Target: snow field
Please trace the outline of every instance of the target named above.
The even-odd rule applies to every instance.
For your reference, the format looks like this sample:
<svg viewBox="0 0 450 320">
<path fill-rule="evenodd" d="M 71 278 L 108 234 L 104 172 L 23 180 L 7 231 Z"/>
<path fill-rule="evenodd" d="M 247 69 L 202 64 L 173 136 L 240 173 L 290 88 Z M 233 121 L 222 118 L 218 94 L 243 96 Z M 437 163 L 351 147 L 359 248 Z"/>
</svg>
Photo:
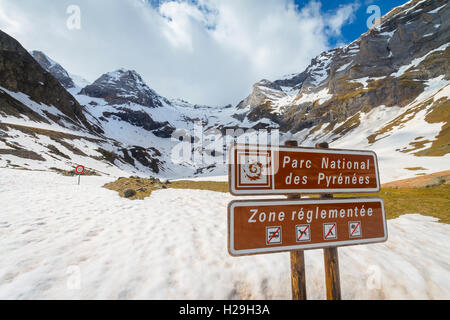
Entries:
<svg viewBox="0 0 450 320">
<path fill-rule="evenodd" d="M 285 253 L 232 258 L 227 251 L 227 204 L 238 197 L 216 192 L 191 190 L 163 190 L 142 201 L 132 201 L 121 198 L 114 192 L 100 187 L 111 178 L 101 177 L 82 177 L 80 186 L 76 186 L 76 178 L 59 176 L 53 173 L 0 169 L 0 194 L 2 198 L 0 217 L 0 299 L 291 299 L 289 254 Z M 342 293 L 344 299 L 450 299 L 450 226 L 436 222 L 434 218 L 413 214 L 388 221 L 389 239 L 387 243 L 339 248 Z M 307 290 L 309 299 L 325 299 L 325 288 L 322 250 L 306 251 Z"/>
</svg>

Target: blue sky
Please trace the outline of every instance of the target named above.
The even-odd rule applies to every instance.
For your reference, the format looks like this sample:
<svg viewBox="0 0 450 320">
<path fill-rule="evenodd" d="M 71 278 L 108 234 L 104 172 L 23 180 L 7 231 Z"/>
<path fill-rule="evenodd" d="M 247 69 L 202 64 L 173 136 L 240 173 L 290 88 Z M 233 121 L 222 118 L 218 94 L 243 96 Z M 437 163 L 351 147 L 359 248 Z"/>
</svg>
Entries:
<svg viewBox="0 0 450 320">
<path fill-rule="evenodd" d="M 197 104 L 214 105 L 237 104 L 251 92 L 253 84 L 262 79 L 276 80 L 283 75 L 302 72 L 310 63 L 312 59 L 324 51 L 351 42 L 367 31 L 367 21 L 371 14 L 366 12 L 370 5 L 377 5 L 383 15 L 393 8 L 407 2 L 406 0 L 344 0 L 340 1 L 294 0 L 79 0 L 20 0 L 0 0 L 0 29 L 14 37 L 28 50 L 41 50 L 73 74 L 79 75 L 92 82 L 104 73 L 123 68 L 136 70 L 153 90 L 169 98 L 181 98 Z M 68 23 L 72 14 L 69 8 L 75 4 L 81 14 L 79 28 L 69 28 Z"/>
<path fill-rule="evenodd" d="M 342 0 L 338 1 L 330 0 L 321 1 L 323 11 L 327 12 L 335 10 L 340 6 L 346 5 L 357 2 L 358 7 L 355 13 L 355 19 L 352 21 L 342 26 L 342 38 L 339 37 L 335 38 L 330 38 L 330 43 L 335 44 L 339 41 L 343 41 L 347 43 L 357 39 L 362 34 L 367 31 L 366 23 L 370 13 L 368 15 L 367 10 L 368 6 L 373 5 L 377 5 L 380 9 L 382 17 L 393 8 L 403 4 L 407 1 L 401 0 L 361 0 L 357 1 L 353 0 Z M 309 1 L 301 0 L 295 0 L 295 3 L 300 7 L 304 6 Z"/>
</svg>

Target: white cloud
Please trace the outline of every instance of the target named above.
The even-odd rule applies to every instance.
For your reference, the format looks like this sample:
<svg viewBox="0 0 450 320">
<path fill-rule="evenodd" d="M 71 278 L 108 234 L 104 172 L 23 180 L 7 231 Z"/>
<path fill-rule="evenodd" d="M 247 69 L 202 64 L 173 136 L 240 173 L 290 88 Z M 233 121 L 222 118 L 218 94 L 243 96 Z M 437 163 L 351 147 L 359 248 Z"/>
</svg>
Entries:
<svg viewBox="0 0 450 320">
<path fill-rule="evenodd" d="M 341 29 L 343 25 L 347 22 L 353 22 L 354 18 L 355 18 L 354 14 L 359 7 L 359 4 L 355 3 L 351 4 L 349 4 L 344 6 L 340 6 L 333 15 L 331 15 L 328 19 L 329 30 L 330 30 L 332 34 L 339 35 L 341 35 Z"/>
<path fill-rule="evenodd" d="M 299 11 L 291 0 L 200 0 L 194 2 L 168 1 L 158 1 L 159 6 L 152 6 L 141 0 L 77 0 L 43 1 L 27 0 L 0 0 L 0 28 L 9 33 L 18 40 L 29 50 L 35 49 L 42 50 L 65 67 L 72 73 L 81 75 L 92 81 L 103 73 L 123 67 L 137 70 L 154 90 L 167 97 L 180 97 L 195 103 L 215 105 L 231 103 L 235 104 L 249 94 L 252 84 L 263 78 L 274 79 L 283 74 L 302 71 L 314 56 L 328 48 L 328 37 L 332 34 L 339 35 L 341 27 L 351 19 L 356 6 L 352 4 L 340 7 L 336 12 L 324 14 L 320 9 L 320 3 L 315 1 L 310 2 Z M 71 3 L 81 7 L 81 30 L 69 30 L 66 26 L 67 15 L 66 10 Z"/>
<path fill-rule="evenodd" d="M 170 1 L 162 4 L 159 8 L 159 13 L 166 19 L 164 27 L 162 29 L 163 33 L 171 44 L 176 47 L 183 47 L 183 46 L 191 52 L 194 50 L 192 36 L 194 35 L 196 27 L 200 27 L 200 31 L 207 21 L 207 17 L 202 13 L 198 7 L 188 3 Z"/>
</svg>

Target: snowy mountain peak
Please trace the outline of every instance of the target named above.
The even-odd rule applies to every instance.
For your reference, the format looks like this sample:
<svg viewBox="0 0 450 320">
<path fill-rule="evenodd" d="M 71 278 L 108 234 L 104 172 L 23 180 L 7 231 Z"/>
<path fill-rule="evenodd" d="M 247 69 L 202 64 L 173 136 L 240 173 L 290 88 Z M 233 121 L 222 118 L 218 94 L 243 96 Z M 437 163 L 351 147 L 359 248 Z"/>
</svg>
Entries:
<svg viewBox="0 0 450 320">
<path fill-rule="evenodd" d="M 133 103 L 153 108 L 162 106 L 162 100 L 166 101 L 149 87 L 142 78 L 136 71 L 124 69 L 123 68 L 112 72 L 105 73 L 92 84 L 87 86 L 81 90 L 80 94 L 86 95 L 92 97 L 105 99 L 110 104 L 126 104 Z"/>
<path fill-rule="evenodd" d="M 46 67 L 44 68 L 49 69 L 57 65 L 57 63 L 46 55 L 41 51 L 35 50 L 31 51 L 30 50 L 30 54 L 39 62 L 40 62 L 41 66 Z"/>
<path fill-rule="evenodd" d="M 44 53 L 41 51 L 31 51 L 30 53 L 33 57 L 45 70 L 51 74 L 67 89 L 74 88 L 75 84 L 73 80 L 67 71 L 59 64 L 50 58 Z"/>
<path fill-rule="evenodd" d="M 140 75 L 134 70 L 130 70 L 123 68 L 104 74 L 111 79 L 109 80 L 115 83 L 116 83 L 123 79 L 130 82 L 134 82 L 139 85 L 143 86 L 147 86 Z"/>
</svg>

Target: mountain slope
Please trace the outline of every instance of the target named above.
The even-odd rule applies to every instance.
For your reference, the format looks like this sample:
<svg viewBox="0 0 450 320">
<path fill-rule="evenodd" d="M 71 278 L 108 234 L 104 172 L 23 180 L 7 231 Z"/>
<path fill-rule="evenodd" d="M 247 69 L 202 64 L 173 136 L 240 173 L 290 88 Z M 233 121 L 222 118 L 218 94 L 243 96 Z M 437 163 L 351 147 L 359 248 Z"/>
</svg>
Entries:
<svg viewBox="0 0 450 320">
<path fill-rule="evenodd" d="M 136 71 L 121 69 L 101 75 L 96 81 L 81 88 L 77 83 L 66 91 L 58 82 L 57 77 L 64 83 L 69 73 L 43 53 L 33 53 L 47 70 L 42 69 L 16 41 L 4 34 L 0 34 L 0 62 L 5 61 L 0 78 L 0 117 L 13 130 L 20 130 L 12 125 L 30 127 L 77 136 L 69 149 L 58 141 L 54 144 L 45 139 L 56 134 L 48 133 L 36 146 L 34 136 L 18 134 L 12 135 L 3 130 L 4 149 L 9 151 L 9 158 L 0 155 L 5 166 L 5 159 L 14 165 L 11 154 L 18 154 L 11 145 L 21 148 L 21 155 L 28 151 L 38 155 L 44 145 L 46 161 L 55 160 L 52 166 L 67 169 L 81 153 L 76 148 L 95 161 L 100 161 L 101 172 L 113 172 L 111 166 L 122 172 L 145 175 L 154 174 L 169 178 L 225 174 L 227 170 L 224 160 L 226 147 L 239 136 L 240 140 L 255 138 L 259 129 L 281 129 L 281 143 L 288 139 L 297 139 L 301 145 L 310 146 L 319 141 L 329 141 L 332 147 L 375 150 L 384 161 L 382 165 L 382 180 L 385 181 L 447 169 L 450 156 L 450 116 L 449 111 L 450 81 L 449 56 L 450 52 L 449 5 L 446 1 L 413 0 L 387 13 L 377 28 L 372 29 L 350 44 L 327 51 L 314 58 L 305 71 L 274 80 L 262 80 L 254 85 L 253 92 L 236 106 L 216 107 L 194 105 L 184 101 L 165 98 L 150 88 Z M 38 163 L 37 168 L 48 169 L 49 164 L 42 164 L 34 154 L 27 162 Z M 419 167 L 424 170 L 412 171 L 407 167 Z M 230 129 L 232 136 L 223 136 Z M 80 150 L 80 143 L 88 149 Z"/>
<path fill-rule="evenodd" d="M 274 81 L 265 80 L 256 84 L 253 93 L 237 107 L 250 107 L 249 117 L 256 111 L 264 117 L 276 115 L 282 129 L 293 134 L 301 132 L 304 139 L 312 141 L 325 138 L 336 141 L 361 125 L 361 115 L 381 107 L 394 108 L 401 107 L 406 116 L 411 108 L 426 109 L 429 114 L 427 118 L 432 124 L 443 120 L 445 124 L 440 135 L 447 137 L 442 144 L 448 143 L 448 113 L 441 112 L 448 107 L 448 95 L 432 101 L 428 99 L 434 95 L 427 90 L 432 82 L 435 94 L 447 87 L 450 76 L 449 62 L 450 54 L 450 34 L 449 23 L 450 7 L 447 1 L 419 1 L 415 0 L 393 10 L 383 18 L 379 27 L 368 31 L 355 41 L 345 46 L 327 51 L 315 58 L 304 72 Z M 368 142 L 373 143 L 381 133 L 391 132 L 393 127 L 389 122 L 381 126 L 375 135 L 368 137 Z M 450 152 L 439 147 L 441 151 L 434 154 L 443 155 Z M 428 100 L 418 98 L 427 91 Z M 434 115 L 438 113 L 444 116 L 438 121 Z M 265 109 L 264 113 L 257 109 Z"/>
<path fill-rule="evenodd" d="M 226 168 L 223 163 L 207 163 L 195 161 L 193 153 L 199 153 L 202 159 L 201 152 L 193 142 L 208 138 L 197 137 L 195 132 L 201 134 L 197 130 L 210 131 L 212 135 L 224 132 L 228 128 L 264 126 L 277 126 L 272 122 L 264 119 L 255 122 L 238 120 L 244 111 L 229 106 L 223 107 L 214 107 L 194 105 L 185 101 L 164 98 L 148 87 L 136 71 L 121 69 L 103 75 L 91 85 L 82 89 L 75 97 L 84 107 L 90 121 L 97 123 L 107 136 L 129 147 L 153 148 L 157 149 L 160 162 L 160 174 L 166 177 L 192 176 L 198 173 L 225 172 Z M 185 142 L 185 146 L 181 148 L 187 152 L 183 157 L 174 156 L 175 149 Z M 221 154 L 217 153 L 219 157 L 225 155 L 220 147 Z M 140 171 L 140 163 L 135 165 Z"/>
<path fill-rule="evenodd" d="M 248 108 L 245 116 L 254 120 L 265 118 L 275 119 L 285 133 L 283 139 L 297 139 L 301 145 L 312 146 L 319 141 L 328 141 L 333 148 L 371 149 L 377 151 L 380 156 L 391 161 L 384 171 L 387 179 L 394 179 L 446 169 L 450 153 L 450 100 L 450 31 L 449 24 L 450 6 L 447 1 L 414 0 L 394 9 L 383 17 L 379 26 L 368 31 L 352 43 L 323 53 L 313 59 L 305 71 L 272 81 L 262 80 L 255 85 L 252 93 L 239 104 L 238 108 Z M 421 167 L 425 170 L 411 171 L 405 167 Z"/>
<path fill-rule="evenodd" d="M 68 73 L 62 66 L 51 59 L 42 52 L 40 51 L 31 51 L 30 53 L 33 57 L 44 69 L 52 74 L 54 78 L 58 80 L 66 89 L 74 88 L 75 84 L 73 80 Z"/>
<path fill-rule="evenodd" d="M 296 131 L 326 123 L 342 122 L 362 110 L 369 110 L 383 104 L 387 106 L 406 106 L 424 90 L 423 82 L 436 77 L 449 74 L 448 57 L 448 44 L 450 39 L 449 20 L 449 4 L 445 1 L 411 1 L 403 6 L 393 10 L 384 17 L 379 27 L 368 31 L 357 40 L 345 46 L 325 52 L 314 59 L 305 71 L 290 78 L 273 81 L 265 81 L 256 85 L 254 92 L 240 104 L 254 108 L 264 104 L 273 113 L 278 113 L 282 115 L 281 125 L 287 131 Z"/>
<path fill-rule="evenodd" d="M 188 135 L 196 123 L 213 128 L 223 129 L 227 126 L 236 126 L 240 121 L 233 117 L 236 110 L 232 108 L 213 108 L 206 106 L 193 105 L 180 100 L 169 100 L 159 95 L 147 85 L 136 71 L 122 69 L 102 75 L 97 81 L 82 88 L 78 85 L 83 81 L 77 81 L 66 90 L 62 85 L 71 77 L 65 69 L 41 52 L 32 51 L 34 58 L 15 40 L 1 32 L 0 37 L 0 69 L 2 75 L 9 75 L 0 79 L 0 166 L 39 170 L 71 170 L 76 164 L 83 164 L 90 170 L 99 174 L 125 175 L 130 174 L 153 175 L 158 174 L 168 177 L 178 177 L 182 175 L 193 175 L 209 166 L 209 171 L 214 170 L 215 166 L 197 164 L 191 159 L 184 159 L 180 162 L 174 163 L 172 157 L 172 150 L 180 141 L 170 139 L 176 128 L 180 130 L 179 136 Z M 81 114 L 80 122 L 76 114 Z M 190 143 L 192 138 L 186 136 Z M 74 107 L 68 109 L 68 104 Z M 245 123 L 250 126 L 255 124 Z"/>
<path fill-rule="evenodd" d="M 49 71 L 44 69 L 18 42 L 3 32 L 0 33 L 0 166 L 38 170 L 72 170 L 75 165 L 82 164 L 92 171 L 101 174 L 123 175 L 140 171 L 146 174 L 159 173 L 160 167 L 159 153 L 156 148 L 124 145 L 115 140 L 103 135 L 100 121 L 94 118 L 61 84 L 50 71 L 58 70 L 67 75 L 68 73 L 58 64 L 41 53 L 32 52 Z M 76 86 L 69 90 L 76 90 Z"/>
<path fill-rule="evenodd" d="M 93 132 L 93 129 L 87 121 L 83 113 L 83 109 L 79 104 L 62 86 L 52 75 L 44 70 L 22 46 L 17 41 L 0 30 L 0 64 L 2 72 L 0 74 L 0 90 L 5 94 L 5 90 L 26 95 L 35 103 L 55 107 L 51 108 L 42 107 L 41 118 L 33 116 L 40 121 L 54 122 L 64 127 L 71 127 L 86 131 Z M 3 112 L 10 114 L 16 107 L 8 102 L 2 109 Z"/>
</svg>

